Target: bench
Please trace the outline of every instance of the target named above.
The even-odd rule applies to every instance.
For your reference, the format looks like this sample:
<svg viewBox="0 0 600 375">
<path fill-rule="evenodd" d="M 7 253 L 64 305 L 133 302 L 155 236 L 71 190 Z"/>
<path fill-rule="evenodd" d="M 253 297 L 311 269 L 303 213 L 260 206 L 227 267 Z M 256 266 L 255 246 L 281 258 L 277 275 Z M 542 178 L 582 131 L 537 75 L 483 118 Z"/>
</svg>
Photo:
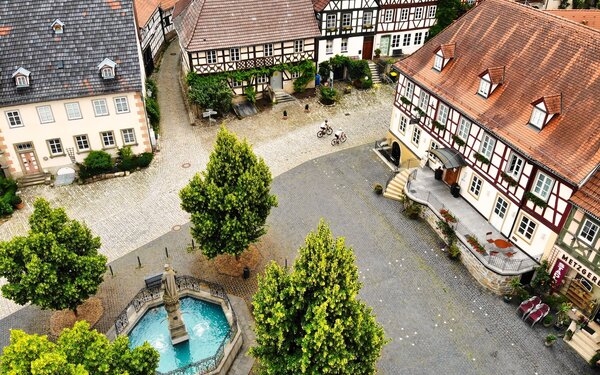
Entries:
<svg viewBox="0 0 600 375">
<path fill-rule="evenodd" d="M 147 289 L 158 287 L 160 288 L 162 283 L 162 272 L 158 274 L 152 275 L 145 278 L 144 281 Z"/>
</svg>

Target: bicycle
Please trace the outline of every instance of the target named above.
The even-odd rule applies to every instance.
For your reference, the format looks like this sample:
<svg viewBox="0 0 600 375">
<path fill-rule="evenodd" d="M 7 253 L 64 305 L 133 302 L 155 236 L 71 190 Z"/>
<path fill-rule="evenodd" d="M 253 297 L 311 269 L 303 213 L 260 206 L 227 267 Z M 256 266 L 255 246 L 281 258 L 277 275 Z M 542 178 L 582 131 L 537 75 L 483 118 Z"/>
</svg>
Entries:
<svg viewBox="0 0 600 375">
<path fill-rule="evenodd" d="M 333 133 L 333 129 L 332 128 L 327 122 L 327 120 L 326 119 L 323 125 L 322 124 L 317 134 L 318 139 L 319 138 L 321 138 L 325 135 L 330 135 Z"/>
<path fill-rule="evenodd" d="M 333 146 L 338 145 L 345 142 L 347 140 L 347 136 L 346 135 L 342 130 L 339 135 L 339 137 L 336 131 L 336 137 L 333 138 L 331 142 L 332 147 Z"/>
</svg>

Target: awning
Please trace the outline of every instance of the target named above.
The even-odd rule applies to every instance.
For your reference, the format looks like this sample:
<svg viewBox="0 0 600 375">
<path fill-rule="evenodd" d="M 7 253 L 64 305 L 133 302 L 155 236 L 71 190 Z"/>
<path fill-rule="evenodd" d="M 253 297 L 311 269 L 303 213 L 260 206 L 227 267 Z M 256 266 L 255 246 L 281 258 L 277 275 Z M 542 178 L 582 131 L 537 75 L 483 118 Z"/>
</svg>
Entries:
<svg viewBox="0 0 600 375">
<path fill-rule="evenodd" d="M 452 148 L 440 148 L 436 149 L 429 150 L 429 152 L 436 156 L 443 164 L 445 169 L 454 168 L 460 167 L 468 165 L 462 155 L 459 151 Z"/>
</svg>

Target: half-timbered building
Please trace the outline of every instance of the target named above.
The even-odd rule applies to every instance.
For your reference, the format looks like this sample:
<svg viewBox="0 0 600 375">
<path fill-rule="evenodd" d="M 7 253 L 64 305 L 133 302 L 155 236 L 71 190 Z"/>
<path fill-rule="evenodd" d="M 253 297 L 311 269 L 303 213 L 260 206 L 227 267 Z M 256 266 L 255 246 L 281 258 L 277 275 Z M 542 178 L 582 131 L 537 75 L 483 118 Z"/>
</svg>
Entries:
<svg viewBox="0 0 600 375">
<path fill-rule="evenodd" d="M 437 0 L 379 0 L 380 8 L 377 28 L 377 32 L 375 38 L 375 46 L 381 50 L 381 54 L 385 56 L 400 56 L 412 53 L 422 46 L 429 33 L 429 28 L 436 23 Z"/>
<path fill-rule="evenodd" d="M 315 38 L 320 35 L 314 16 L 311 0 L 242 0 L 238 1 L 214 0 L 187 0 L 178 2 L 174 14 L 176 28 L 182 53 L 182 67 L 185 73 L 192 71 L 202 75 L 281 66 L 282 68 L 272 73 L 253 77 L 251 81 L 238 81 L 233 78 L 229 82 L 235 95 L 242 95 L 247 87 L 251 86 L 255 88 L 258 95 L 269 90 L 293 92 L 293 82 L 298 76 L 284 68 L 284 64 L 296 64 L 306 60 L 314 61 L 316 50 Z"/>
<path fill-rule="evenodd" d="M 317 58 L 318 62 L 325 61 L 336 55 L 343 55 L 358 59 L 371 59 L 374 51 L 374 41 L 379 11 L 379 6 L 376 0 L 312 0 L 321 35 L 318 39 Z"/>
<path fill-rule="evenodd" d="M 571 213 L 570 198 L 589 177 L 600 161 L 600 116 L 595 109 L 600 92 L 595 67 L 600 65 L 600 56 L 594 49 L 600 42 L 600 32 L 527 6 L 504 0 L 486 0 L 463 16 L 409 57 L 395 64 L 399 80 L 388 137 L 394 160 L 419 159 L 428 165 L 423 171 L 440 169 L 443 184 L 460 187 L 460 196 L 481 214 L 481 219 L 492 225 L 518 249 L 537 261 L 549 253 Z M 459 163 L 449 169 L 443 160 L 445 155 L 458 155 Z"/>
</svg>

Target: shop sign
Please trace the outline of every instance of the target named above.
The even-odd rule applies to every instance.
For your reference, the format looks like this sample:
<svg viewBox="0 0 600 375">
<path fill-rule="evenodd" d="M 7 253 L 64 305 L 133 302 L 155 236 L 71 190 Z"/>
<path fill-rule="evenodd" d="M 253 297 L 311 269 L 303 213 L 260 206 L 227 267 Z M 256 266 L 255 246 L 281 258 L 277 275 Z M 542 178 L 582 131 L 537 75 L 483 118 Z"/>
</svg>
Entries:
<svg viewBox="0 0 600 375">
<path fill-rule="evenodd" d="M 563 279 L 569 269 L 569 268 L 562 260 L 558 259 L 557 259 L 550 275 L 551 275 L 553 288 L 555 290 L 559 289 L 561 287 Z"/>
<path fill-rule="evenodd" d="M 568 254 L 564 252 L 561 252 L 561 256 L 557 261 L 561 260 L 575 270 L 580 274 L 597 286 L 600 287 L 600 277 L 595 273 L 590 270 L 590 269 L 583 265 L 577 260 L 573 258 Z"/>
</svg>

